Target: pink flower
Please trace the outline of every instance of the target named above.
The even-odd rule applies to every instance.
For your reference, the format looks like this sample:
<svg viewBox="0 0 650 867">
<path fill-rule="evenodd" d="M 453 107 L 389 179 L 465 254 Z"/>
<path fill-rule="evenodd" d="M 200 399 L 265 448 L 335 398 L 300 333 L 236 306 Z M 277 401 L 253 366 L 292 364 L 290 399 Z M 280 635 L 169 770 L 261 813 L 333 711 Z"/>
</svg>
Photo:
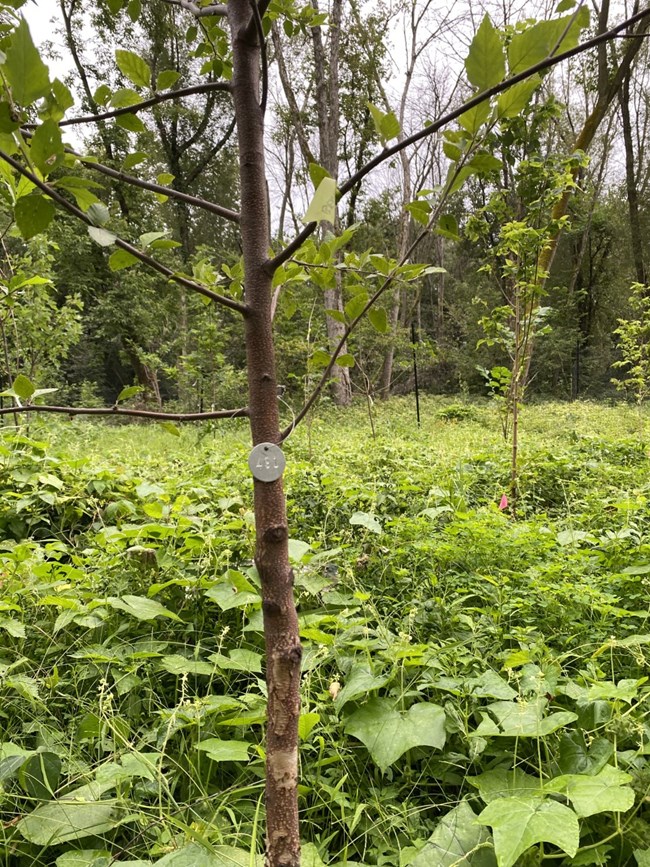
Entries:
<svg viewBox="0 0 650 867">
<path fill-rule="evenodd" d="M 506 495 L 507 494 L 503 494 L 500 501 L 499 506 L 498 505 L 499 510 L 504 510 L 508 508 L 508 499 Z"/>
</svg>

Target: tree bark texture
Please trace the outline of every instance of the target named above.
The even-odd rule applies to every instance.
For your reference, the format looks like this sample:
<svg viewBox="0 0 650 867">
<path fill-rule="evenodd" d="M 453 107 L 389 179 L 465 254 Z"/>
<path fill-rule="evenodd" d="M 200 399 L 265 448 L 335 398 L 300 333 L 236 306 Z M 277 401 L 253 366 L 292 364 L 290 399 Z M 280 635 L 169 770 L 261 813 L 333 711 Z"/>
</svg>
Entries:
<svg viewBox="0 0 650 867">
<path fill-rule="evenodd" d="M 288 531 L 283 483 L 281 479 L 270 483 L 254 481 L 256 532 L 255 562 L 261 579 L 266 650 L 266 676 L 268 691 L 266 758 L 266 867 L 299 867 L 300 857 L 297 798 L 299 693 L 301 652 L 297 615 L 293 595 L 293 576 L 288 557 Z M 245 298 L 248 308 L 245 323 L 251 432 L 253 443 L 280 441 L 280 434 L 271 310 L 272 276 L 265 264 L 270 246 L 270 234 L 264 149 L 264 118 L 259 103 L 260 49 L 254 29 L 250 28 L 251 6 L 248 0 L 230 0 L 227 7 L 233 48 L 233 71 L 232 88 L 238 136 L 241 195 L 241 234 L 245 279 Z"/>
</svg>

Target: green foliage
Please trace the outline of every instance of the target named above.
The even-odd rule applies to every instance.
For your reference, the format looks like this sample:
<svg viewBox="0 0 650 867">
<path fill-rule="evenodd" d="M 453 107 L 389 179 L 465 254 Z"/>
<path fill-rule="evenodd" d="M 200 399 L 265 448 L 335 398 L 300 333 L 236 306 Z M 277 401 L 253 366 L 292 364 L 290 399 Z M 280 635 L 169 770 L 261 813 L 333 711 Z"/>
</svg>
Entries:
<svg viewBox="0 0 650 867">
<path fill-rule="evenodd" d="M 639 404 L 647 399 L 650 387 L 650 294 L 647 286 L 634 282 L 629 302 L 635 318 L 619 319 L 619 326 L 614 333 L 618 338 L 618 346 L 621 358 L 613 363 L 613 367 L 623 370 L 623 375 L 613 380 L 617 389 L 632 393 Z"/>
<path fill-rule="evenodd" d="M 523 865 L 548 854 L 578 865 L 594 850 L 627 867 L 650 845 L 644 718 L 647 684 L 646 582 L 649 562 L 647 456 L 635 438 L 640 420 L 632 409 L 550 405 L 525 408 L 524 425 L 535 437 L 522 454 L 520 521 L 514 522 L 496 509 L 509 474 L 488 403 L 465 406 L 423 399 L 423 430 L 415 430 L 409 400 L 376 407 L 377 436 L 370 449 L 362 412 L 324 414 L 289 444 L 286 480 L 301 634 L 304 647 L 301 804 L 306 863 L 412 864 Z M 17 867 L 99 865 L 112 856 L 147 864 L 250 864 L 250 853 L 261 850 L 264 709 L 260 585 L 249 558 L 253 502 L 242 427 L 202 440 L 185 428 L 177 438 L 152 428 L 96 427 L 83 422 L 45 427 L 33 421 L 32 438 L 8 429 L 0 442 L 0 600 L 2 729 L 0 759 L 5 837 L 0 846 Z"/>
</svg>

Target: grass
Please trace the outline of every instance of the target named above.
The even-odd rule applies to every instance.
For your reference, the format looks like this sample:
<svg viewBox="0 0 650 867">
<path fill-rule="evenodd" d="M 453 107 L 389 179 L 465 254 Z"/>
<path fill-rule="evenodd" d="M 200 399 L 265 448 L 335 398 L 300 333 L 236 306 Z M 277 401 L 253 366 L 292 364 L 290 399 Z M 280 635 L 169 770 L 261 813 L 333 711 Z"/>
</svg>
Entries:
<svg viewBox="0 0 650 867">
<path fill-rule="evenodd" d="M 524 408 L 521 458 L 521 507 L 516 521 L 497 507 L 509 479 L 509 455 L 490 404 L 424 399 L 419 429 L 409 399 L 374 405 L 375 439 L 363 406 L 344 412 L 328 406 L 287 441 L 285 480 L 304 650 L 301 803 L 305 865 L 472 865 L 513 864 L 644 864 L 650 850 L 647 662 L 650 559 L 646 414 L 626 405 L 540 404 Z M 178 438 L 158 427 L 34 422 L 19 434 L 7 428 L 0 450 L 0 820 L 0 866 L 106 867 L 112 863 L 251 867 L 263 844 L 263 647 L 257 577 L 250 558 L 253 544 L 252 483 L 247 469 L 248 433 L 244 423 L 183 430 Z M 515 814 L 520 804 L 550 817 L 543 827 Z"/>
</svg>

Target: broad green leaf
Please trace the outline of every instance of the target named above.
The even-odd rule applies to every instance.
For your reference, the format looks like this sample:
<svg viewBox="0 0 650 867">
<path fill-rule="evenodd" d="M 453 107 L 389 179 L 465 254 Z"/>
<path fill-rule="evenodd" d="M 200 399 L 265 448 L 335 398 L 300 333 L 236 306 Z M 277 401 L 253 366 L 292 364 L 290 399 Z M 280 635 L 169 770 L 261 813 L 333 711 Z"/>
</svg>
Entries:
<svg viewBox="0 0 650 867">
<path fill-rule="evenodd" d="M 424 847 L 411 863 L 411 867 L 464 867 L 495 867 L 496 860 L 489 832 L 478 822 L 477 817 L 467 802 L 463 800 L 460 804 L 445 815 L 440 821 Z"/>
<path fill-rule="evenodd" d="M 204 661 L 184 657 L 180 655 L 171 655 L 161 658 L 159 665 L 166 671 L 177 676 L 190 675 L 204 675 L 209 676 L 215 674 L 215 665 Z"/>
<path fill-rule="evenodd" d="M 491 113 L 491 106 L 489 100 L 485 100 L 463 113 L 458 119 L 459 124 L 472 136 L 476 135 L 484 124 L 488 121 Z"/>
<path fill-rule="evenodd" d="M 88 226 L 88 232 L 91 238 L 98 244 L 103 247 L 107 247 L 113 245 L 117 239 L 117 236 L 112 232 L 103 228 L 95 226 Z"/>
<path fill-rule="evenodd" d="M 122 128 L 132 132 L 139 133 L 144 132 L 146 128 L 143 123 L 137 115 L 132 113 L 127 113 L 116 117 L 115 120 L 117 125 Z"/>
<path fill-rule="evenodd" d="M 19 374 L 14 380 L 12 384 L 12 389 L 19 398 L 23 400 L 28 400 L 33 396 L 36 389 L 32 382 L 23 374 Z"/>
<path fill-rule="evenodd" d="M 123 169 L 128 170 L 143 162 L 148 158 L 148 154 L 144 152 L 135 152 L 126 156 L 123 162 Z"/>
<path fill-rule="evenodd" d="M 342 311 L 335 309 L 326 309 L 325 312 L 327 316 L 337 321 L 342 323 L 346 323 L 346 319 L 345 315 Z"/>
<path fill-rule="evenodd" d="M 156 179 L 159 184 L 164 185 L 170 185 L 175 178 L 173 174 L 166 172 L 158 174 Z"/>
<path fill-rule="evenodd" d="M 87 214 L 95 226 L 103 227 L 109 222 L 110 214 L 108 207 L 103 202 L 99 202 L 89 207 Z"/>
<path fill-rule="evenodd" d="M 5 617 L 4 615 L 0 615 L 0 629 L 2 629 L 14 638 L 26 638 L 25 625 L 14 617 Z"/>
<path fill-rule="evenodd" d="M 435 232 L 443 237 L 445 237 L 456 241 L 460 239 L 458 223 L 454 215 L 450 214 L 440 216 Z"/>
<path fill-rule="evenodd" d="M 538 75 L 534 75 L 529 78 L 509 88 L 498 96 L 497 103 L 497 116 L 500 118 L 510 118 L 515 117 L 521 113 L 529 103 L 533 94 L 541 83 L 541 77 Z"/>
<path fill-rule="evenodd" d="M 367 696 L 369 692 L 380 688 L 388 682 L 388 676 L 380 675 L 375 675 L 368 662 L 357 662 L 352 667 L 349 673 L 344 679 L 344 685 L 335 698 L 334 703 L 337 709 L 341 708 L 349 701 L 354 700 L 363 696 Z"/>
<path fill-rule="evenodd" d="M 19 821 L 17 828 L 26 840 L 39 846 L 51 846 L 73 840 L 105 833 L 113 829 L 118 823 L 116 807 L 112 802 L 90 802 L 78 803 L 60 800 L 43 804 Z"/>
<path fill-rule="evenodd" d="M 351 368 L 355 366 L 355 360 L 353 356 L 349 353 L 345 353 L 337 356 L 335 362 L 336 365 L 340 367 Z"/>
<path fill-rule="evenodd" d="M 331 354 L 323 349 L 316 349 L 309 360 L 309 365 L 311 369 L 326 368 L 330 362 L 331 358 Z"/>
<path fill-rule="evenodd" d="M 298 732 L 300 740 L 303 741 L 307 740 L 313 729 L 320 721 L 320 714 L 313 712 L 300 714 L 298 726 Z"/>
<path fill-rule="evenodd" d="M 121 598 L 111 597 L 107 599 L 108 604 L 117 609 L 122 610 L 140 620 L 146 621 L 153 620 L 158 617 L 163 617 L 179 621 L 182 619 L 175 613 L 166 608 L 160 603 L 155 600 L 144 597 L 133 595 L 126 595 Z"/>
<path fill-rule="evenodd" d="M 492 173 L 501 169 L 503 164 L 501 160 L 488 153 L 477 153 L 471 160 L 469 164 L 477 173 L 482 174 Z"/>
<path fill-rule="evenodd" d="M 0 758 L 0 784 L 12 778 L 16 775 L 20 768 L 28 759 L 32 752 L 24 751 L 20 754 L 8 755 Z"/>
<path fill-rule="evenodd" d="M 223 611 L 234 608 L 243 607 L 252 603 L 260 602 L 260 596 L 256 589 L 240 571 L 230 569 L 226 574 L 221 582 L 205 591 L 205 596 L 215 601 Z"/>
<path fill-rule="evenodd" d="M 634 851 L 634 856 L 636 860 L 638 867 L 650 867 L 650 848 L 644 850 L 636 849 Z"/>
<path fill-rule="evenodd" d="M 158 74 L 156 81 L 156 90 L 160 91 L 168 89 L 174 85 L 180 77 L 180 73 L 178 71 L 169 69 L 171 70 L 164 70 Z"/>
<path fill-rule="evenodd" d="M 211 760 L 217 762 L 226 761 L 247 762 L 249 759 L 249 751 L 252 745 L 248 742 L 233 740 L 224 740 L 216 738 L 210 738 L 196 744 L 197 749 L 206 753 Z"/>
<path fill-rule="evenodd" d="M 515 798 L 499 798 L 490 803 L 477 818 L 479 822 L 492 828 L 498 867 L 513 867 L 519 857 L 531 847 L 542 842 L 552 843 L 572 858 L 576 854 L 579 844 L 579 825 L 577 816 L 571 809 L 555 801 L 538 798 L 531 799 Z"/>
<path fill-rule="evenodd" d="M 512 702 L 502 701 L 491 703 L 483 712 L 483 720 L 476 730 L 469 736 L 539 737 L 543 737 L 573 722 L 578 718 L 574 712 L 562 711 L 554 713 L 549 716 L 544 716 L 547 702 L 543 698 L 529 701 Z"/>
<path fill-rule="evenodd" d="M 63 145 L 59 125 L 52 120 L 48 119 L 38 126 L 30 142 L 30 156 L 44 177 L 61 164 L 64 156 Z"/>
<path fill-rule="evenodd" d="M 315 189 L 317 189 L 324 178 L 331 178 L 331 174 L 323 167 L 316 163 L 310 162 L 308 167 L 310 179 Z"/>
<path fill-rule="evenodd" d="M 74 99 L 68 87 L 56 77 L 51 84 L 51 91 L 45 98 L 44 104 L 40 112 L 41 117 L 44 119 L 49 118 L 56 122 L 60 121 L 64 116 L 68 108 L 71 108 L 74 104 Z"/>
<path fill-rule="evenodd" d="M 48 68 L 43 62 L 32 40 L 29 28 L 23 17 L 11 36 L 11 42 L 6 52 L 4 67 L 4 73 L 10 86 L 14 103 L 19 107 L 27 107 L 40 98 L 46 96 L 50 88 Z"/>
<path fill-rule="evenodd" d="M 633 779 L 630 775 L 607 764 L 597 775 L 580 774 L 564 775 L 548 781 L 544 787 L 547 792 L 561 793 L 569 799 L 577 815 L 582 818 L 602 812 L 625 812 L 633 806 L 635 798 L 634 791 L 627 785 Z"/>
<path fill-rule="evenodd" d="M 108 850 L 90 849 L 83 850 L 73 850 L 65 853 L 57 858 L 55 863 L 57 867 L 109 867 L 112 860 L 111 854 Z"/>
<path fill-rule="evenodd" d="M 505 55 L 501 40 L 487 13 L 483 19 L 479 28 L 472 41 L 468 55 L 465 61 L 465 68 L 469 82 L 479 91 L 484 91 L 501 82 L 505 75 Z"/>
<path fill-rule="evenodd" d="M 358 511 L 351 516 L 349 523 L 354 526 L 361 526 L 373 533 L 380 534 L 382 533 L 382 526 L 375 516 L 365 512 Z"/>
<path fill-rule="evenodd" d="M 219 653 L 211 654 L 208 658 L 223 670 L 232 670 L 253 673 L 262 673 L 262 658 L 261 654 L 255 652 L 244 648 L 234 648 L 229 652 L 229 656 Z"/>
<path fill-rule="evenodd" d="M 121 108 L 130 107 L 137 104 L 142 101 L 142 97 L 137 92 L 130 88 L 119 88 L 112 96 L 110 103 L 113 108 Z"/>
<path fill-rule="evenodd" d="M 117 49 L 114 53 L 119 70 L 136 86 L 148 88 L 151 83 L 151 71 L 149 66 L 146 61 L 134 52 L 123 49 Z"/>
<path fill-rule="evenodd" d="M 422 703 L 412 705 L 406 713 L 398 711 L 394 706 L 394 702 L 387 699 L 373 698 L 349 717 L 345 725 L 345 732 L 360 740 L 367 748 L 372 758 L 383 772 L 409 749 L 426 746 L 440 749 L 444 746 L 446 738 L 444 709 L 434 704 Z"/>
<path fill-rule="evenodd" d="M 164 421 L 159 424 L 166 432 L 176 437 L 181 437 L 181 432 L 179 427 L 170 421 Z"/>
<path fill-rule="evenodd" d="M 356 319 L 363 311 L 369 300 L 369 295 L 365 292 L 360 292 L 346 303 L 344 309 L 345 315 L 349 321 Z"/>
<path fill-rule="evenodd" d="M 28 240 L 46 230 L 55 214 L 55 207 L 51 200 L 39 194 L 23 196 L 19 198 L 14 207 L 14 211 L 16 222 L 23 238 Z"/>
<path fill-rule="evenodd" d="M 375 105 L 367 103 L 369 109 L 372 117 L 375 128 L 382 145 L 386 146 L 387 142 L 399 135 L 400 131 L 400 125 L 396 115 L 392 111 L 385 113 Z"/>
<path fill-rule="evenodd" d="M 447 181 L 448 185 L 448 194 L 451 195 L 461 189 L 467 179 L 472 175 L 476 173 L 476 171 L 472 166 L 468 165 L 464 166 L 456 172 L 455 170 L 455 166 L 451 165 Z"/>
<path fill-rule="evenodd" d="M 249 851 L 228 846 L 215 846 L 208 851 L 196 843 L 191 843 L 181 849 L 166 855 L 155 862 L 155 867 L 262 867 L 263 861 L 262 856 L 252 857 Z"/>
<path fill-rule="evenodd" d="M 59 784 L 61 773 L 61 760 L 58 755 L 52 752 L 43 751 L 31 756 L 21 767 L 18 774 L 20 785 L 28 796 L 38 800 L 48 800 L 54 797 L 54 793 Z"/>
<path fill-rule="evenodd" d="M 543 20 L 538 22 L 522 32 L 514 34 L 508 47 L 508 59 L 511 76 L 522 72 L 547 58 L 553 53 L 557 54 L 575 47 L 578 43 L 582 29 L 589 26 L 590 15 L 588 7 L 582 6 L 575 18 L 571 15 L 551 20 Z"/>
<path fill-rule="evenodd" d="M 454 162 L 457 162 L 462 158 L 463 152 L 459 146 L 447 140 L 443 140 L 443 151 L 445 155 L 449 159 Z"/>
<path fill-rule="evenodd" d="M 499 675 L 495 671 L 489 670 L 478 677 L 469 680 L 468 685 L 471 689 L 471 694 L 480 697 L 487 697 L 505 700 L 511 700 L 517 697 L 517 692 Z"/>
<path fill-rule="evenodd" d="M 156 232 L 152 232 L 144 233 L 139 237 L 140 243 L 143 249 L 144 249 L 152 244 L 156 241 L 161 239 L 165 237 L 168 233 L 167 231 L 158 231 Z"/>
<path fill-rule="evenodd" d="M 388 317 L 385 309 L 383 308 L 372 307 L 368 312 L 368 320 L 376 331 L 383 334 L 388 332 L 389 328 Z"/>
<path fill-rule="evenodd" d="M 132 254 L 128 251 L 123 249 L 118 249 L 112 253 L 108 260 L 109 268 L 113 271 L 117 271 L 122 270 L 137 264 L 139 260 Z"/>
<path fill-rule="evenodd" d="M 327 867 L 321 858 L 317 847 L 312 843 L 309 843 L 301 845 L 300 860 L 301 867 Z"/>
<path fill-rule="evenodd" d="M 467 779 L 470 784 L 477 788 L 483 801 L 487 804 L 498 798 L 508 797 L 513 798 L 529 799 L 533 797 L 543 797 L 542 783 L 539 779 L 516 768 L 512 770 L 497 768 Z"/>
<path fill-rule="evenodd" d="M 142 392 L 143 387 L 138 385 L 132 385 L 130 386 L 125 386 L 119 393 L 116 399 L 116 404 L 121 402 L 129 399 Z"/>
<path fill-rule="evenodd" d="M 302 220 L 305 223 L 325 221 L 334 224 L 336 216 L 336 183 L 334 179 L 330 177 L 324 177 L 317 188 L 306 213 Z"/>
<path fill-rule="evenodd" d="M 111 97 L 111 90 L 109 86 L 105 83 L 98 86 L 93 95 L 94 101 L 99 105 L 103 106 L 107 105 Z"/>
</svg>

